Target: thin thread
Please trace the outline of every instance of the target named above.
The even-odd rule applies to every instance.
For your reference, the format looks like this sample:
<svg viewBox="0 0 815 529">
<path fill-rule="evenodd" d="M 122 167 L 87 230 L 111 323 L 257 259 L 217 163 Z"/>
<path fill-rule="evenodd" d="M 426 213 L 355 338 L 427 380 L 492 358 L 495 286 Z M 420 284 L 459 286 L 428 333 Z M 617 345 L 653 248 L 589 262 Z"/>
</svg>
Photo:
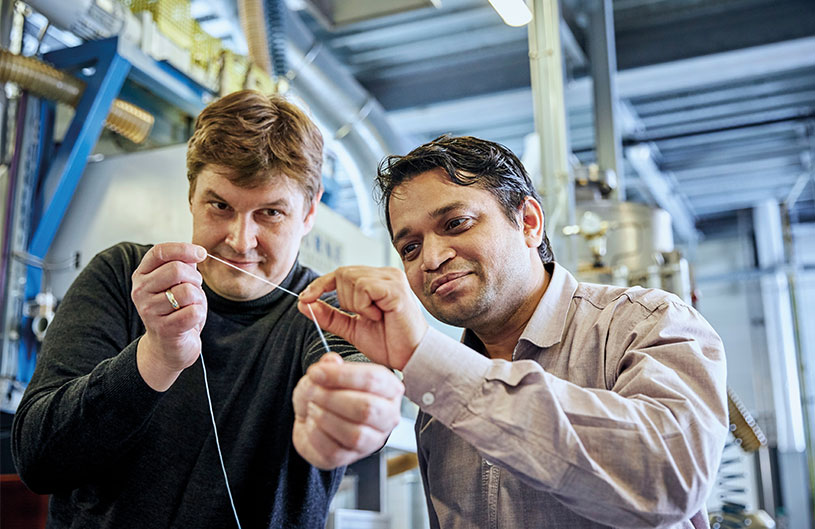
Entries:
<svg viewBox="0 0 815 529">
<path fill-rule="evenodd" d="M 238 529 L 242 529 L 231 491 L 220 444 L 208 382 L 204 360 L 203 353 L 199 354 L 201 360 L 206 393 L 209 410 L 212 422 L 216 446 L 225 482 L 228 495 Z M 207 253 L 208 257 L 225 265 L 248 275 L 256 279 L 297 298 L 300 298 L 297 294 L 259 276 L 238 267 L 224 260 Z M 308 307 L 311 314 L 313 322 L 317 330 L 323 344 L 327 352 L 331 352 L 329 346 L 322 330 L 318 324 L 310 303 Z"/>
<path fill-rule="evenodd" d="M 299 299 L 299 295 L 289 290 L 262 277 L 245 270 L 211 254 L 207 253 L 208 257 L 227 266 L 250 276 L 262 282 L 270 285 L 286 293 Z M 312 320 L 317 330 L 326 351 L 330 352 L 329 346 L 322 330 L 318 324 L 310 304 L 307 306 L 311 314 Z"/>
<path fill-rule="evenodd" d="M 217 451 L 219 456 L 220 463 L 224 477 L 228 495 L 238 529 L 241 529 L 241 525 L 239 519 L 231 491 L 222 453 L 220 446 L 216 423 L 212 403 L 203 355 L 204 354 L 200 353 L 206 393 L 213 428 Z"/>
<path fill-rule="evenodd" d="M 207 257 L 208 257 L 225 265 L 250 276 L 256 279 L 272 286 L 281 290 L 286 293 L 295 297 L 299 297 L 297 294 L 278 285 L 262 277 L 252 273 L 228 262 L 222 259 L 207 253 Z"/>
</svg>

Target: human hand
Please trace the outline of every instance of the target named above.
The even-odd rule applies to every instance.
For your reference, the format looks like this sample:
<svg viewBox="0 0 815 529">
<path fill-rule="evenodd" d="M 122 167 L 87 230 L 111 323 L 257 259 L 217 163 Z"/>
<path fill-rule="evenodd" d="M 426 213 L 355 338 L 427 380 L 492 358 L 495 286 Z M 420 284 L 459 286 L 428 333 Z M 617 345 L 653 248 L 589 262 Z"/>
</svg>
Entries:
<svg viewBox="0 0 815 529">
<path fill-rule="evenodd" d="M 344 338 L 374 362 L 399 370 L 404 367 L 428 329 L 428 325 L 413 296 L 403 272 L 395 268 L 382 268 L 362 266 L 340 267 L 333 272 L 315 280 L 300 294 L 298 309 L 305 315 L 311 318 L 310 306 L 321 328 Z M 319 300 L 320 295 L 336 289 L 340 307 L 355 314 L 350 315 Z"/>
<path fill-rule="evenodd" d="M 131 298 L 147 330 L 137 346 L 137 364 L 140 374 L 147 384 L 157 391 L 163 391 L 169 388 L 181 372 L 195 362 L 201 350 L 200 333 L 205 323 L 207 311 L 207 300 L 202 288 L 202 277 L 195 266 L 206 258 L 205 248 L 187 243 L 163 243 L 155 246 L 148 251 L 133 274 Z M 178 308 L 174 308 L 170 299 L 176 300 Z"/>
<path fill-rule="evenodd" d="M 390 433 L 399 422 L 401 401 L 405 387 L 392 372 L 382 365 L 344 361 L 335 353 L 327 353 L 316 363 L 310 366 L 295 388 L 293 397 L 295 420 L 292 437 L 295 448 L 301 456 L 314 466 L 326 470 L 350 464 L 380 449 L 385 443 Z"/>
</svg>

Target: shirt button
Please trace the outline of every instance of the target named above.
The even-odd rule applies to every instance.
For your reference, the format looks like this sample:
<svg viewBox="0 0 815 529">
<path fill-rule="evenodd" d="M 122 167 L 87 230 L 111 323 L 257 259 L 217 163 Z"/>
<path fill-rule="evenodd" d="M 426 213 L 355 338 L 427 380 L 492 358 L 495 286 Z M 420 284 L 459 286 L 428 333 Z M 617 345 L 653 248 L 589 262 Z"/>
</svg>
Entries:
<svg viewBox="0 0 815 529">
<path fill-rule="evenodd" d="M 433 404 L 435 400 L 435 398 L 434 394 L 430 392 L 427 392 L 422 395 L 421 400 L 422 400 L 422 404 L 426 406 L 429 406 Z"/>
</svg>

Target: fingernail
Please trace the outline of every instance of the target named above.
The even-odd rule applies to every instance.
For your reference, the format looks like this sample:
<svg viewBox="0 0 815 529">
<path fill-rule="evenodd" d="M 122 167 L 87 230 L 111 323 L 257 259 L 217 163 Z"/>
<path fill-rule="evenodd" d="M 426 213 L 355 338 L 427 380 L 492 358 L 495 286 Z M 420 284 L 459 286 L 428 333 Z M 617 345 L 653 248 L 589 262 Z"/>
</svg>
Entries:
<svg viewBox="0 0 815 529">
<path fill-rule="evenodd" d="M 310 417 L 314 417 L 314 416 L 319 414 L 320 410 L 318 406 L 316 406 L 313 402 L 309 402 L 307 406 L 308 408 L 308 416 Z"/>
<path fill-rule="evenodd" d="M 197 246 L 196 249 L 196 256 L 198 259 L 202 259 L 206 258 L 207 253 L 205 249 L 206 248 L 200 247 L 202 246 Z"/>
</svg>

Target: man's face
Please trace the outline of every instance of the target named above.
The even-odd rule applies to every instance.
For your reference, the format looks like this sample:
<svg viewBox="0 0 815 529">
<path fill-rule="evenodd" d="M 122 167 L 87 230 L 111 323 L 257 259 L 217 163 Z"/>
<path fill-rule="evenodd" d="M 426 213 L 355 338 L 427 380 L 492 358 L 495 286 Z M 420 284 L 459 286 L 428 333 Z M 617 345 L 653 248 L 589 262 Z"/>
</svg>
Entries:
<svg viewBox="0 0 815 529">
<path fill-rule="evenodd" d="M 449 324 L 473 329 L 483 325 L 499 324 L 515 310 L 520 302 L 530 277 L 530 247 L 527 243 L 522 225 L 516 226 L 507 218 L 498 202 L 491 193 L 475 186 L 461 186 L 450 182 L 445 172 L 439 168 L 418 175 L 397 187 L 389 200 L 389 215 L 394 236 L 393 245 L 402 258 L 409 284 L 422 303 L 434 317 Z"/>
<path fill-rule="evenodd" d="M 190 205 L 193 218 L 193 233 L 192 242 L 205 247 L 210 254 L 221 258 L 240 268 L 277 284 L 286 277 L 294 262 L 302 239 L 312 228 L 315 216 L 317 200 L 307 205 L 305 196 L 295 182 L 283 175 L 272 177 L 268 182 L 252 188 L 239 187 L 228 181 L 229 168 L 207 165 L 197 177 Z M 215 293 L 232 300 L 241 301 L 257 299 L 275 288 L 212 259 L 207 259 L 197 266 L 207 284 Z"/>
</svg>

